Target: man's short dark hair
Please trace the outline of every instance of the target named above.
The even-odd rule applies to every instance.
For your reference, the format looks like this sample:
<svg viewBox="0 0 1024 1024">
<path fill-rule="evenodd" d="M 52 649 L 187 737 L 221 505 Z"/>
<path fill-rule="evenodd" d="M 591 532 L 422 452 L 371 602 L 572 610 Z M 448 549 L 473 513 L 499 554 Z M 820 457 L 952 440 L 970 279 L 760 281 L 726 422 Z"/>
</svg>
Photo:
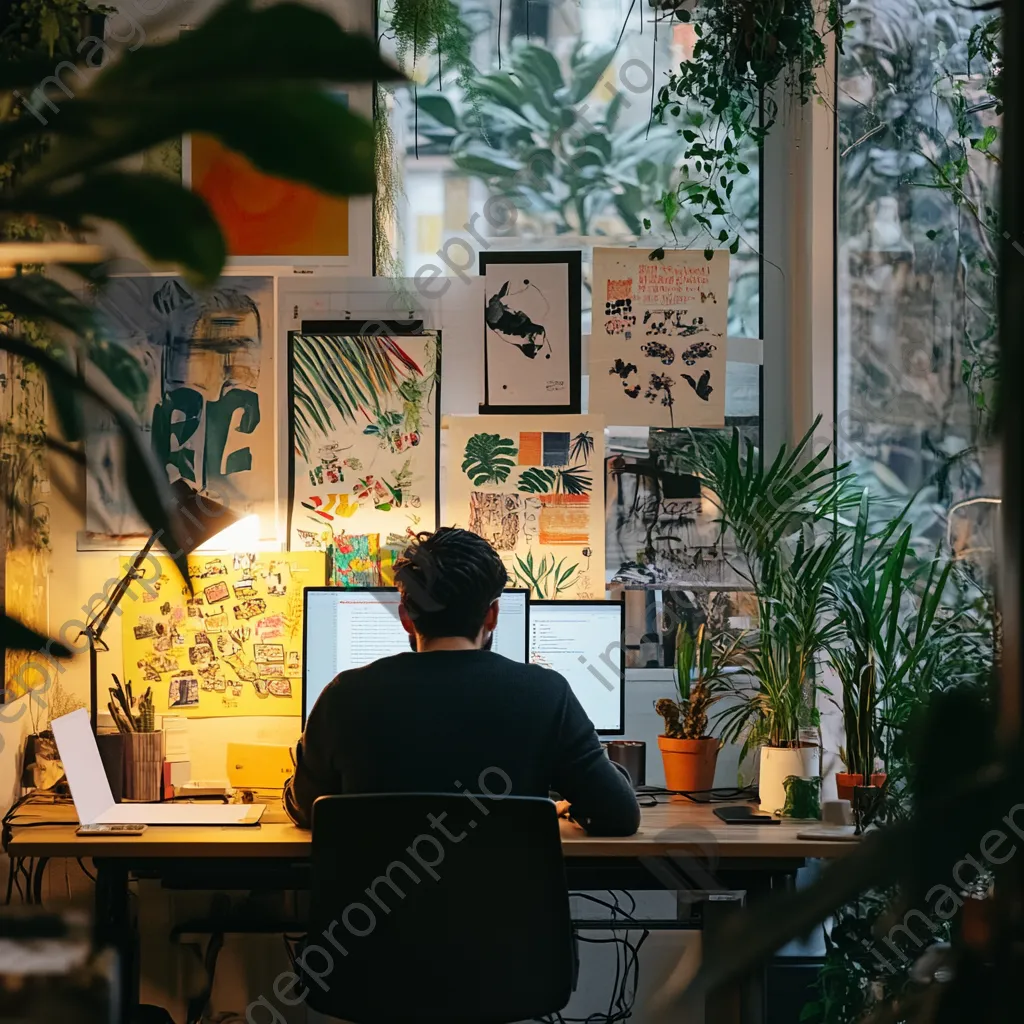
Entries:
<svg viewBox="0 0 1024 1024">
<path fill-rule="evenodd" d="M 506 570 L 496 551 L 482 538 L 468 531 L 456 528 L 442 528 L 433 533 L 420 533 L 395 564 L 395 583 L 401 593 L 404 604 L 419 634 L 427 638 L 460 637 L 475 640 L 481 630 L 489 607 L 500 595 L 508 579 Z"/>
</svg>

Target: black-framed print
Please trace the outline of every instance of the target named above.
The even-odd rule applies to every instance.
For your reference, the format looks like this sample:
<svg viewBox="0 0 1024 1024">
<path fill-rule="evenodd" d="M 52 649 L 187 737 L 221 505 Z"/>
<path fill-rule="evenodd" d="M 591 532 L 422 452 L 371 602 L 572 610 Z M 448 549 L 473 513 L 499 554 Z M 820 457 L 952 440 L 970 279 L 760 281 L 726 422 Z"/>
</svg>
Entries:
<svg viewBox="0 0 1024 1024">
<path fill-rule="evenodd" d="M 479 260 L 480 275 L 484 278 L 483 338 L 484 344 L 484 400 L 479 412 L 499 414 L 579 414 L 581 407 L 581 252 L 571 251 L 525 251 L 481 252 Z"/>
</svg>

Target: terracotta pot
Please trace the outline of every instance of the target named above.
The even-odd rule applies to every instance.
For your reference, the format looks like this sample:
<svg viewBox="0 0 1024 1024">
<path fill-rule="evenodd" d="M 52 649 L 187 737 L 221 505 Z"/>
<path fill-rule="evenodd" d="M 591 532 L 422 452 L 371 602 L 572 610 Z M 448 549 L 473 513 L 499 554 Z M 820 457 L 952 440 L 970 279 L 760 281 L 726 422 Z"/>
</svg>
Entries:
<svg viewBox="0 0 1024 1024">
<path fill-rule="evenodd" d="M 807 779 L 819 776 L 819 751 L 816 746 L 796 747 L 775 747 L 765 746 L 760 748 L 760 761 L 758 790 L 761 812 L 771 814 L 779 813 L 785 805 L 785 779 L 790 776 Z"/>
<path fill-rule="evenodd" d="M 855 773 L 837 772 L 836 776 L 837 797 L 841 799 L 853 801 L 855 787 L 863 784 L 863 776 Z M 871 775 L 870 786 L 880 788 L 884 785 L 887 777 L 886 773 L 876 772 Z"/>
<path fill-rule="evenodd" d="M 667 790 L 690 792 L 712 789 L 720 741 L 714 737 L 695 740 L 670 738 L 659 734 L 658 743 L 662 756 Z"/>
</svg>

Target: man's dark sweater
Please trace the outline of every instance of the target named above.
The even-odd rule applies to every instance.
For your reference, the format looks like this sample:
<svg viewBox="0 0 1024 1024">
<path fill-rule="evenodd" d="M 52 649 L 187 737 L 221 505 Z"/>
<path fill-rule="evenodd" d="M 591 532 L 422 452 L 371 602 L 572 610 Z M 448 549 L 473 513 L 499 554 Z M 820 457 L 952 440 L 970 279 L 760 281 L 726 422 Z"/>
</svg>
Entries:
<svg viewBox="0 0 1024 1024">
<path fill-rule="evenodd" d="M 462 650 L 399 654 L 338 675 L 317 700 L 298 746 L 296 772 L 285 792 L 286 808 L 298 825 L 309 828 L 314 800 L 322 795 L 415 792 L 459 792 L 546 796 L 553 790 L 570 803 L 572 818 L 593 835 L 631 835 L 639 826 L 639 807 L 628 778 L 607 758 L 591 723 L 563 676 L 535 665 L 522 665 L 490 652 Z"/>
</svg>

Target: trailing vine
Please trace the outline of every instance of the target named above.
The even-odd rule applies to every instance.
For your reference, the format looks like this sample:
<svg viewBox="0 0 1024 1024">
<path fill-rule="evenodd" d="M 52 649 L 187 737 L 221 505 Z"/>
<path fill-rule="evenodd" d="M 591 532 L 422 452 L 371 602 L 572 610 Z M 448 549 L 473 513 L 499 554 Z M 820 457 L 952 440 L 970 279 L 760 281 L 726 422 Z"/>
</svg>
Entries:
<svg viewBox="0 0 1024 1024">
<path fill-rule="evenodd" d="M 414 67 L 419 60 L 429 56 L 436 57 L 438 64 L 438 81 L 449 69 L 456 73 L 459 87 L 468 95 L 473 91 L 472 79 L 476 71 L 471 58 L 471 37 L 455 0 L 391 0 L 389 13 L 390 31 L 394 38 L 396 57 L 403 68 Z"/>
<path fill-rule="evenodd" d="M 657 204 L 670 230 L 680 213 L 688 209 L 697 223 L 714 236 L 712 217 L 726 217 L 738 175 L 750 174 L 748 155 L 752 144 L 760 149 L 777 121 L 779 110 L 778 88 L 805 104 L 818 95 L 817 73 L 825 64 L 828 51 L 825 37 L 833 32 L 841 43 L 842 25 L 839 0 L 701 0 L 695 12 L 666 4 L 672 10 L 662 16 L 692 23 L 696 37 L 691 59 L 682 61 L 661 89 L 652 115 L 665 124 L 667 118 L 682 122 L 677 132 L 686 142 L 680 181 Z M 739 234 L 720 228 L 716 238 L 735 254 L 739 248 Z"/>
</svg>

